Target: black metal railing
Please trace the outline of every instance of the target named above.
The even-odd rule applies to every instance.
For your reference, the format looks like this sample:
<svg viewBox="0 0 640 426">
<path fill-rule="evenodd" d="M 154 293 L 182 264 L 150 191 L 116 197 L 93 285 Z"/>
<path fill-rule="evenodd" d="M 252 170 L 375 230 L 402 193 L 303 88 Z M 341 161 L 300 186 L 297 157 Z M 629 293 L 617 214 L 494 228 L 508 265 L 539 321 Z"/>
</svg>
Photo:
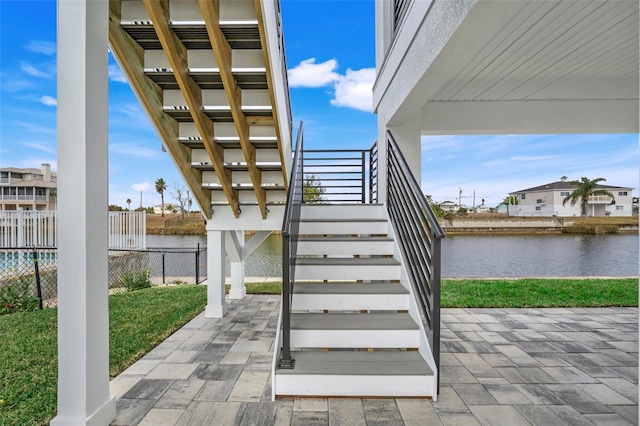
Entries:
<svg viewBox="0 0 640 426">
<path fill-rule="evenodd" d="M 391 133 L 387 131 L 387 208 L 406 267 L 407 272 L 415 293 L 418 306 L 436 364 L 439 369 L 440 339 L 440 298 L 441 264 L 441 240 L 445 235 L 443 231 L 396 143 Z"/>
<path fill-rule="evenodd" d="M 58 253 L 56 247 L 21 247 L 0 247 L 0 310 L 0 314 L 26 309 L 25 305 L 36 304 L 39 309 L 57 307 L 58 279 Z M 127 290 L 127 285 L 141 277 L 151 285 L 164 285 L 182 283 L 190 283 L 201 284 L 207 277 L 206 248 L 199 245 L 193 248 L 110 249 L 108 253 L 108 285 L 110 293 Z"/>
<path fill-rule="evenodd" d="M 377 143 L 369 149 L 306 150 L 302 150 L 302 171 L 304 178 L 304 203 L 343 204 L 362 204 L 375 202 L 373 198 L 375 194 L 377 201 Z"/>
<path fill-rule="evenodd" d="M 283 265 L 282 269 L 283 277 L 282 306 L 282 350 L 278 368 L 293 369 L 295 361 L 291 356 L 290 344 L 291 316 L 291 306 L 295 277 L 295 260 L 297 252 L 297 246 L 301 207 L 303 203 L 304 191 L 304 177 L 302 163 L 303 139 L 303 123 L 300 122 L 291 172 L 291 176 L 282 229 L 282 253 Z"/>
<path fill-rule="evenodd" d="M 378 203 L 378 146 L 376 140 L 373 144 L 369 150 L 370 154 L 369 155 L 369 203 Z"/>
</svg>

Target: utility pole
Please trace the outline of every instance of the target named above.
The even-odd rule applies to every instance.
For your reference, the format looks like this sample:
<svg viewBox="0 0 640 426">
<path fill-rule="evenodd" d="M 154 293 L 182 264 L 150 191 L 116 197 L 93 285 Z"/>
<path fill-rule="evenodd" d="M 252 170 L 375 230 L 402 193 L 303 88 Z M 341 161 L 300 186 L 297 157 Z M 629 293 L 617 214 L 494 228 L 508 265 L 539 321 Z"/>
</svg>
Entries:
<svg viewBox="0 0 640 426">
<path fill-rule="evenodd" d="M 459 210 L 461 206 L 461 195 L 463 191 L 463 190 L 460 186 L 459 191 L 458 208 Z"/>
<path fill-rule="evenodd" d="M 142 210 L 143 205 L 142 204 L 142 189 L 140 192 L 140 207 Z"/>
<path fill-rule="evenodd" d="M 473 212 L 476 213 L 476 202 L 475 195 L 476 191 L 474 189 L 473 194 Z"/>
</svg>

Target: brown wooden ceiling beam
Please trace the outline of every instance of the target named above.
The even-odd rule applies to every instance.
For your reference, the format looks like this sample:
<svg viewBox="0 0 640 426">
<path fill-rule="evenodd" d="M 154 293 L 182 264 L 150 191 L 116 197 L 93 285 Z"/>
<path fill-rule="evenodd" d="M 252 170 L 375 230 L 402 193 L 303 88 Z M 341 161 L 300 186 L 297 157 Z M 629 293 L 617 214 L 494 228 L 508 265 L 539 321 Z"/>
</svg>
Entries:
<svg viewBox="0 0 640 426">
<path fill-rule="evenodd" d="M 278 107 L 275 96 L 275 89 L 273 81 L 273 77 L 271 71 L 271 66 L 267 43 L 266 31 L 263 16 L 263 11 L 261 3 L 261 0 L 254 0 L 256 12 L 258 19 L 258 23 L 261 45 L 266 71 L 267 82 L 272 108 L 272 113 L 279 152 L 285 186 L 285 190 L 288 191 L 289 177 L 286 169 L 286 165 L 283 147 L 283 143 L 280 126 Z M 288 90 L 287 86 L 284 90 Z"/>
<path fill-rule="evenodd" d="M 120 26 L 120 0 L 110 0 L 109 33 L 109 42 L 113 53 L 150 119 L 175 163 L 184 180 L 191 189 L 206 218 L 210 220 L 211 192 L 202 187 L 202 177 L 201 172 L 191 167 L 191 149 L 179 142 L 179 133 L 178 122 L 163 111 L 162 89 L 144 74 L 144 49 Z"/>
<path fill-rule="evenodd" d="M 233 118 L 254 190 L 255 194 L 263 219 L 266 219 L 266 192 L 262 186 L 262 177 L 261 172 L 256 165 L 256 151 L 250 140 L 249 124 L 242 109 L 242 93 L 241 89 L 232 73 L 232 50 L 220 27 L 220 4 L 219 0 L 198 0 L 220 73 L 223 85 L 230 107 Z"/>
<path fill-rule="evenodd" d="M 169 62 L 177 82 L 188 106 L 195 125 L 199 132 L 212 163 L 221 186 L 234 213 L 235 217 L 239 217 L 239 205 L 237 191 L 233 189 L 231 171 L 224 167 L 224 150 L 214 140 L 214 126 L 212 120 L 205 114 L 202 99 L 202 89 L 188 73 L 188 63 L 187 50 L 183 43 L 174 33 L 169 24 L 169 0 L 143 0 L 144 5 L 153 23 L 154 28 Z"/>
</svg>

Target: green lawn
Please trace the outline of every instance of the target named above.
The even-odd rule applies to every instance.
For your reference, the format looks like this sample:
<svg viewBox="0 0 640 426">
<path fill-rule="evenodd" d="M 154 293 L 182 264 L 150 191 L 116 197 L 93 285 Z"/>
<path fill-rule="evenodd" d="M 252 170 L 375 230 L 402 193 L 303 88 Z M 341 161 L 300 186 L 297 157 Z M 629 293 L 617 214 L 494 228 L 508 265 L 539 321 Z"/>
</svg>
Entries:
<svg viewBox="0 0 640 426">
<path fill-rule="evenodd" d="M 463 279 L 459 280 L 443 280 L 441 294 L 441 306 L 445 308 L 462 307 L 479 308 L 502 307 L 595 307 L 618 306 L 638 306 L 638 279 L 527 279 L 483 280 Z M 281 282 L 273 283 L 247 283 L 247 292 L 257 294 L 279 294 L 281 290 Z"/>
<path fill-rule="evenodd" d="M 0 316 L 0 402 L 0 425 L 21 425 L 46 424 L 55 415 L 57 388 L 57 309 L 45 310 Z M 110 316 L 110 376 L 114 377 L 203 310 L 206 303 L 206 287 L 184 286 L 154 288 L 109 296 Z"/>
<path fill-rule="evenodd" d="M 0 316 L 0 416 L 0 426 L 46 424 L 55 414 L 56 407 L 57 351 L 56 333 L 57 309 Z M 442 285 L 442 307 L 571 307 L 638 306 L 638 279 L 573 280 L 536 279 L 513 280 L 445 280 Z M 110 296 L 110 376 L 114 377 L 203 310 L 206 303 L 206 286 L 181 285 L 183 286 L 153 288 Z M 282 283 L 247 283 L 247 293 L 262 294 L 280 294 Z"/>
<path fill-rule="evenodd" d="M 479 308 L 502 307 L 522 308 L 527 307 L 598 307 L 621 306 L 638 306 L 638 279 L 519 279 L 515 280 L 444 280 L 442 284 L 441 297 L 441 307 L 475 307 Z"/>
</svg>

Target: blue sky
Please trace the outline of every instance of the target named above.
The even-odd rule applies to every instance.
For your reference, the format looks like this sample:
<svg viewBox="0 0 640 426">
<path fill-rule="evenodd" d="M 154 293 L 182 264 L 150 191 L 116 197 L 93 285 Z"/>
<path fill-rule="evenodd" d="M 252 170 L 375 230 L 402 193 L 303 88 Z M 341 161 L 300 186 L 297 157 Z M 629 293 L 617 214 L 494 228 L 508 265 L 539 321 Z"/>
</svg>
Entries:
<svg viewBox="0 0 640 426">
<path fill-rule="evenodd" d="M 290 72 L 291 98 L 294 123 L 305 121 L 305 143 L 308 148 L 368 148 L 376 138 L 376 116 L 370 112 L 371 86 L 375 78 L 374 4 L 373 0 L 351 1 L 316 1 L 282 0 L 282 9 L 287 59 Z M 437 201 L 457 199 L 459 188 L 463 189 L 463 203 L 470 205 L 475 189 L 477 204 L 484 197 L 488 205 L 494 205 L 509 192 L 557 180 L 564 174 L 571 179 L 603 177 L 612 185 L 638 187 L 638 135 L 551 135 L 519 136 L 461 136 L 422 137 L 422 183 L 424 191 Z M 42 162 L 49 162 L 56 171 L 56 71 L 55 67 L 56 11 L 55 1 L 22 1 L 0 0 L 0 167 L 39 167 Z M 112 57 L 109 61 L 109 139 L 110 203 L 123 205 L 128 197 L 138 206 L 141 191 L 144 206 L 160 203 L 160 198 L 153 188 L 154 181 L 161 177 L 171 186 L 182 181 L 167 154 L 161 151 L 159 140 Z"/>
</svg>

